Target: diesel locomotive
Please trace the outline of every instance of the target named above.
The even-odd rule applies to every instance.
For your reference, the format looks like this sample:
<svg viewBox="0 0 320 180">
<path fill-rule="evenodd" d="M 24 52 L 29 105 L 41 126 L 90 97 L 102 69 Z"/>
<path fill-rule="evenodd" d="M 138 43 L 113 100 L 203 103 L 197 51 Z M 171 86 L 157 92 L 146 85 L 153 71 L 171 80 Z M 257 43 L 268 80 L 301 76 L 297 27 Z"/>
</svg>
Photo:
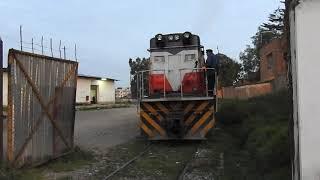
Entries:
<svg viewBox="0 0 320 180">
<path fill-rule="evenodd" d="M 205 65 L 204 48 L 200 43 L 200 37 L 190 32 L 183 33 L 163 34 L 158 34 L 150 40 L 150 66 L 148 70 L 141 71 L 137 73 L 135 78 L 137 82 L 138 112 L 140 117 L 139 126 L 142 135 L 150 140 L 162 140 L 181 139 L 200 140 L 205 139 L 207 133 L 214 127 L 215 121 L 215 114 L 217 107 L 216 88 L 212 89 L 208 89 L 208 83 L 207 74 L 209 70 L 214 71 L 214 69 L 203 68 Z M 217 87 L 217 75 L 215 79 Z"/>
</svg>

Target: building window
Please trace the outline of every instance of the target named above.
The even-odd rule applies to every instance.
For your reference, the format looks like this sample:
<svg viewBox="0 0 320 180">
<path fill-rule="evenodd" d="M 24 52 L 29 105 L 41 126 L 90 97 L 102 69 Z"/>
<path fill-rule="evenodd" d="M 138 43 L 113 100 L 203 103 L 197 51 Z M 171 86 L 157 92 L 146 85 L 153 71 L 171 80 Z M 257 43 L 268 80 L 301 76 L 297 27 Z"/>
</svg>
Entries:
<svg viewBox="0 0 320 180">
<path fill-rule="evenodd" d="M 273 69 L 274 63 L 274 61 L 273 54 L 271 53 L 267 55 L 267 67 L 269 70 Z"/>
<path fill-rule="evenodd" d="M 163 56 L 155 56 L 154 58 L 154 62 L 157 63 L 164 63 L 165 61 L 165 57 Z"/>
<path fill-rule="evenodd" d="M 196 59 L 196 58 L 195 54 L 186 54 L 185 57 L 185 62 L 191 61 L 195 61 Z"/>
</svg>

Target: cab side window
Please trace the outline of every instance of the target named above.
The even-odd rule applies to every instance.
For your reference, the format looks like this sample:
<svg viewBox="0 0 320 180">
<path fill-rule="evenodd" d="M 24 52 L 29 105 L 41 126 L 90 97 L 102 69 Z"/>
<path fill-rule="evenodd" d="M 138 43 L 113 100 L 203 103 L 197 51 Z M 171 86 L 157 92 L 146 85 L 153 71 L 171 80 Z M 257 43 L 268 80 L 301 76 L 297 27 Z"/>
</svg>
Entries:
<svg viewBox="0 0 320 180">
<path fill-rule="evenodd" d="M 165 61 L 165 57 L 163 56 L 154 56 L 153 60 L 154 58 L 154 63 L 164 63 Z"/>
<path fill-rule="evenodd" d="M 195 54 L 186 54 L 185 57 L 185 62 L 194 61 L 196 61 L 196 58 Z"/>
</svg>

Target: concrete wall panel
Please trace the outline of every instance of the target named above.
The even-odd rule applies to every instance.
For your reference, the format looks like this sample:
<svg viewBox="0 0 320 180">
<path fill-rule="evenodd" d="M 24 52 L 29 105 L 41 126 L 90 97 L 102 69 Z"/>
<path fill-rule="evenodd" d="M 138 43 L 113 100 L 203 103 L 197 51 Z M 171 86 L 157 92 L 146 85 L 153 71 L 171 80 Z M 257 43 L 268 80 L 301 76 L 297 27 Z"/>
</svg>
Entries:
<svg viewBox="0 0 320 180">
<path fill-rule="evenodd" d="M 320 123 L 320 119 L 318 115 L 320 111 L 320 97 L 319 93 L 320 85 L 320 81 L 318 77 L 320 65 L 320 48 L 319 44 L 320 40 L 320 25 L 319 21 L 320 17 L 320 0 L 303 0 L 295 9 L 295 16 L 290 20 L 295 22 L 291 29 L 293 29 L 294 34 L 292 34 L 294 43 L 292 52 L 293 62 L 296 72 L 297 73 L 293 76 L 297 86 L 294 88 L 294 92 L 297 96 L 297 107 L 296 111 L 298 119 L 297 123 L 299 130 L 300 149 L 296 150 L 296 151 L 300 150 L 300 157 L 301 179 L 320 179 L 320 160 L 319 156 L 320 148 L 320 135 L 319 131 Z"/>
<path fill-rule="evenodd" d="M 82 78 L 78 78 L 77 80 L 77 84 L 76 101 L 78 103 L 90 103 L 90 92 L 91 80 L 89 79 Z M 89 96 L 89 100 L 87 102 L 86 97 L 87 96 Z"/>
</svg>

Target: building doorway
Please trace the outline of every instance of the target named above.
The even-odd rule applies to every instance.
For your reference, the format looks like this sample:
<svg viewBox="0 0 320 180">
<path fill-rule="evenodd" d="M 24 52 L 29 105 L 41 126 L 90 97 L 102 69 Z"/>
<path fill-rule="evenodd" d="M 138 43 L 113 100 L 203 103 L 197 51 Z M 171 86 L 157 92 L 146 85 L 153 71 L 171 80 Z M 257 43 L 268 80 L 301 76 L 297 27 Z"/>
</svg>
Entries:
<svg viewBox="0 0 320 180">
<path fill-rule="evenodd" d="M 97 97 L 98 93 L 98 85 L 91 85 L 90 91 L 91 103 L 92 104 L 97 104 L 98 102 L 98 98 L 97 100 L 98 95 Z"/>
</svg>

